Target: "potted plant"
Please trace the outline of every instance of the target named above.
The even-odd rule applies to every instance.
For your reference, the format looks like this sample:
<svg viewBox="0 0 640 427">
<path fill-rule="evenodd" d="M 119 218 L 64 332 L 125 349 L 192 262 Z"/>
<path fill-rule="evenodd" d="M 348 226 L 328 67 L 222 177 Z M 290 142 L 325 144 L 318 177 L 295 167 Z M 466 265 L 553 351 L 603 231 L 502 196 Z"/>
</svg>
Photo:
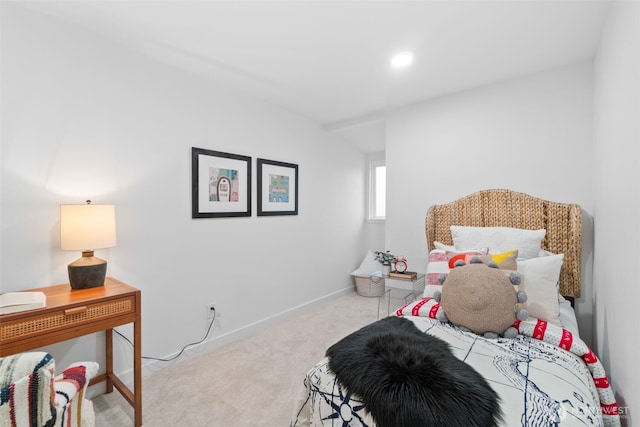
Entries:
<svg viewBox="0 0 640 427">
<path fill-rule="evenodd" d="M 391 268 L 391 264 L 395 261 L 396 256 L 388 251 L 383 252 L 381 251 L 376 251 L 374 254 L 374 259 L 380 263 L 383 266 L 382 271 L 382 275 L 389 275 Z"/>
</svg>

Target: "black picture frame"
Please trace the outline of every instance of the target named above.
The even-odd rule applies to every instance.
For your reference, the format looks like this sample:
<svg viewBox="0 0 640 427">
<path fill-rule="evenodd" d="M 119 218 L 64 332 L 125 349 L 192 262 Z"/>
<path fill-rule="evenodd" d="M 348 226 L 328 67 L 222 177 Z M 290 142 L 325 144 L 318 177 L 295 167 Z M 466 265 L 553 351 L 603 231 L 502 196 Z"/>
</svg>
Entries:
<svg viewBox="0 0 640 427">
<path fill-rule="evenodd" d="M 298 215 L 299 186 L 298 173 L 298 165 L 296 164 L 258 158 L 257 161 L 257 184 L 258 188 L 257 207 L 257 216 L 263 216 L 288 215 Z"/>
<path fill-rule="evenodd" d="M 211 218 L 252 216 L 251 205 L 252 200 L 251 193 L 252 170 L 251 157 L 200 148 L 192 147 L 192 218 Z"/>
</svg>

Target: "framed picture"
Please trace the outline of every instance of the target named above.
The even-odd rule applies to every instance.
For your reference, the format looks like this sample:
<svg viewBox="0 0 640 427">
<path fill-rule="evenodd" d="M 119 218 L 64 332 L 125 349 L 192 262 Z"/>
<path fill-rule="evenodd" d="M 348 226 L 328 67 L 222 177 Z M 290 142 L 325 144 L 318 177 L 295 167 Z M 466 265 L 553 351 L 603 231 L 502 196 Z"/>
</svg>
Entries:
<svg viewBox="0 0 640 427">
<path fill-rule="evenodd" d="M 280 215 L 298 215 L 298 165 L 294 164 L 262 159 L 257 159 L 257 176 L 258 194 L 257 201 L 258 209 L 257 216 Z"/>
<path fill-rule="evenodd" d="M 205 218 L 228 217 L 251 216 L 251 157 L 192 147 L 192 218 Z"/>
</svg>

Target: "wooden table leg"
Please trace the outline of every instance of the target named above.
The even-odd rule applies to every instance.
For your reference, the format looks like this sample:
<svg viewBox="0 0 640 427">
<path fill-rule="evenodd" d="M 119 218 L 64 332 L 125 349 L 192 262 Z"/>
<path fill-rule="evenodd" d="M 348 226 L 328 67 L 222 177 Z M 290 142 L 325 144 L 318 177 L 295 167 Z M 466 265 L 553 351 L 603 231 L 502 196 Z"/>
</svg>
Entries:
<svg viewBox="0 0 640 427">
<path fill-rule="evenodd" d="M 110 328 L 105 330 L 106 342 L 106 392 L 109 393 L 113 392 L 114 385 L 112 380 L 113 372 L 113 330 Z"/>
<path fill-rule="evenodd" d="M 134 323 L 134 353 L 133 355 L 134 359 L 133 363 L 134 369 L 134 397 L 135 403 L 134 407 L 135 411 L 135 426 L 138 427 L 142 426 L 142 366 L 141 362 L 142 358 L 141 345 L 141 327 L 140 310 L 138 310 L 138 318 Z"/>
</svg>

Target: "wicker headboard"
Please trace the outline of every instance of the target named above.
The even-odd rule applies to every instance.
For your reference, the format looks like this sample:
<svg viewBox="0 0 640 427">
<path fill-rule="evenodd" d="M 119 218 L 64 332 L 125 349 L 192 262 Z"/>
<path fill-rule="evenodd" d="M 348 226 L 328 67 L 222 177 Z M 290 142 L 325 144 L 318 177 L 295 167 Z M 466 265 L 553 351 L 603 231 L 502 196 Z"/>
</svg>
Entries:
<svg viewBox="0 0 640 427">
<path fill-rule="evenodd" d="M 582 236 L 582 214 L 580 205 L 553 202 L 540 199 L 526 194 L 503 189 L 492 189 L 477 192 L 450 203 L 429 207 L 426 218 L 426 235 L 428 251 L 434 249 L 434 240 L 449 245 L 453 244 L 450 229 L 450 225 L 473 226 L 498 226 L 525 229 L 546 229 L 546 235 L 542 243 L 542 248 L 551 252 L 565 255 L 560 277 L 560 293 L 564 296 L 578 298 L 581 294 L 581 258 Z"/>
</svg>

